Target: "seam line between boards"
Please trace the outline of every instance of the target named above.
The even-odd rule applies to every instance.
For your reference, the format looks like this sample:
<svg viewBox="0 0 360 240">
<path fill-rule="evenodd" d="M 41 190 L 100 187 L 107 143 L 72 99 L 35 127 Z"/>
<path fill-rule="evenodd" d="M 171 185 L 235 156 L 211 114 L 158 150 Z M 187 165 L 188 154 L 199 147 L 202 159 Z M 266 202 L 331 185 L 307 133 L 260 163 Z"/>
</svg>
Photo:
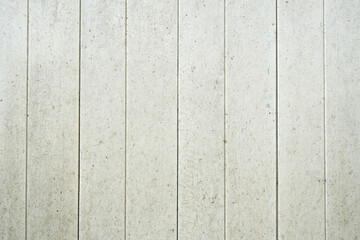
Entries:
<svg viewBox="0 0 360 240">
<path fill-rule="evenodd" d="M 176 239 L 178 240 L 179 230 L 179 38 L 180 40 L 179 33 L 179 28 L 180 22 L 179 24 L 180 16 L 180 12 L 179 8 L 180 4 L 180 0 L 177 0 L 177 91 L 177 97 L 177 146 L 177 181 L 177 190 L 176 215 Z"/>
<path fill-rule="evenodd" d="M 275 213 L 276 237 L 277 240 L 279 239 L 279 152 L 278 148 L 279 142 L 279 77 L 278 70 L 279 72 L 278 61 L 279 50 L 278 47 L 278 30 L 279 32 L 278 25 L 278 1 L 276 0 L 275 3 L 275 9 L 276 27 L 275 38 L 276 42 L 275 47 L 276 54 L 275 63 L 276 81 L 275 88 L 275 92 L 276 104 L 275 102 L 276 114 L 275 127 L 276 141 L 275 145 L 276 145 L 275 155 L 276 161 L 275 159 L 276 164 L 275 168 L 276 184 L 276 213 Z"/>
<path fill-rule="evenodd" d="M 324 201 L 324 231 L 325 237 L 324 235 L 325 240 L 327 239 L 327 172 L 326 145 L 326 51 L 326 46 L 325 48 L 326 43 L 325 30 L 326 32 L 325 24 L 326 26 L 325 19 L 325 4 L 326 0 L 323 0 L 323 20 L 322 18 L 323 23 L 322 27 L 323 27 L 322 35 L 323 39 L 323 69 L 323 126 L 324 148 Z"/>
<path fill-rule="evenodd" d="M 224 161 L 223 165 L 224 177 L 223 182 L 224 180 L 224 204 L 224 234 L 224 239 L 226 240 L 227 233 L 226 229 L 227 225 L 227 215 L 226 210 L 227 212 L 227 206 L 226 202 L 227 198 L 226 189 L 227 185 L 226 182 L 227 178 L 226 173 L 226 162 L 227 164 L 226 157 L 226 119 L 227 121 L 226 114 L 226 86 L 227 88 L 226 81 L 226 25 L 226 13 L 227 15 L 226 6 L 226 0 L 224 0 L 223 4 L 224 4 L 223 10 L 224 18 L 223 16 L 224 26 L 223 39 L 224 63 L 224 71 L 223 69 L 224 75 L 223 74 L 224 80 L 224 88 L 223 92 L 224 96 L 223 102 L 224 101 L 223 109 L 224 125 L 223 139 Z"/>
<path fill-rule="evenodd" d="M 80 237 L 80 193 L 81 175 L 80 177 L 81 171 L 81 151 L 80 153 L 81 148 L 80 144 L 81 138 L 81 130 L 80 125 L 81 115 L 81 43 L 82 37 L 81 30 L 82 32 L 81 23 L 82 25 L 81 16 L 81 6 L 82 0 L 79 0 L 79 28 L 78 26 L 79 34 L 79 40 L 78 44 L 79 52 L 79 64 L 78 68 L 79 73 L 78 92 L 78 199 L 77 206 L 78 204 L 77 215 L 77 239 L 81 238 Z"/>
<path fill-rule="evenodd" d="M 125 96 L 125 112 L 124 131 L 125 129 L 124 138 L 124 146 L 125 144 L 124 153 L 124 240 L 126 240 L 127 236 L 127 94 L 128 96 L 127 91 L 128 91 L 127 86 L 127 38 L 127 20 L 128 16 L 127 15 L 128 2 L 129 1 L 125 0 L 125 25 L 124 29 L 125 33 L 125 47 L 125 53 L 124 51 L 125 56 L 124 63 L 125 67 L 124 71 L 125 77 L 124 98 Z"/>
<path fill-rule="evenodd" d="M 25 240 L 27 240 L 27 232 L 28 226 L 27 227 L 28 210 L 28 206 L 27 208 L 28 202 L 28 131 L 29 125 L 28 121 L 29 113 L 28 109 L 29 109 L 28 105 L 29 99 L 29 51 L 29 12 L 29 0 L 27 0 L 27 34 L 27 42 L 26 71 L 26 124 L 26 131 L 25 136 L 26 140 L 25 147 L 25 230 Z"/>
</svg>

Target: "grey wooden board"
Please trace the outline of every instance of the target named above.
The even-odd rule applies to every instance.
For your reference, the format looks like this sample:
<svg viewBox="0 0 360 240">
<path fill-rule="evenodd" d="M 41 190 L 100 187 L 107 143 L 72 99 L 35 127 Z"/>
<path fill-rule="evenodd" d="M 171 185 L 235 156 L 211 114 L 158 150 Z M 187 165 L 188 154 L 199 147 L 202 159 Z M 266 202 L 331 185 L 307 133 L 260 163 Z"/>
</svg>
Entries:
<svg viewBox="0 0 360 240">
<path fill-rule="evenodd" d="M 179 201 L 179 239 L 193 239 L 205 240 L 224 239 L 224 129 L 224 1 L 210 0 L 200 2 L 196 1 L 180 1 L 179 16 Z"/>
<path fill-rule="evenodd" d="M 276 230 L 276 123 L 276 1 L 245 1 L 231 0 L 226 2 L 226 121 L 226 193 L 227 239 L 231 240 L 240 239 L 275 239 Z"/>
<path fill-rule="evenodd" d="M 278 1 L 278 91 L 279 116 L 278 128 L 279 133 L 278 144 L 279 157 L 278 162 L 279 184 L 278 194 L 279 200 L 278 212 L 279 216 L 279 239 L 325 239 L 325 225 L 324 142 L 324 103 L 323 96 L 324 90 L 323 67 L 323 8 L 322 1 L 313 0 L 309 1 Z"/>
<path fill-rule="evenodd" d="M 26 95 L 27 73 L 27 5 L 26 1 L 17 1 L 5 1 L 0 4 L 0 111 L 0 238 L 5 239 L 23 239 L 25 235 L 25 194 L 26 172 Z"/>
<path fill-rule="evenodd" d="M 126 182 L 126 239 L 162 239 L 167 240 L 176 239 L 177 173 L 177 26 L 177 8 L 176 1 L 149 1 L 135 0 L 128 2 L 127 13 L 127 114 L 126 161 L 127 165 Z"/>
<path fill-rule="evenodd" d="M 360 6 L 360 1 L 337 1 L 331 0 L 325 2 L 325 10 L 326 62 L 326 151 L 327 173 L 327 240 L 348 239 L 360 239 L 360 118 Z"/>
<path fill-rule="evenodd" d="M 29 94 L 28 107 L 29 111 L 28 158 L 28 200 L 27 204 L 28 214 L 27 224 L 28 228 L 27 239 L 77 239 L 78 185 L 78 119 L 79 65 L 79 2 L 69 0 L 63 1 L 57 0 L 55 1 L 30 1 L 29 12 Z"/>
<path fill-rule="evenodd" d="M 80 198 L 80 239 L 125 239 L 125 144 L 125 1 L 83 1 L 81 8 L 81 94 L 80 125 L 81 165 Z"/>
</svg>

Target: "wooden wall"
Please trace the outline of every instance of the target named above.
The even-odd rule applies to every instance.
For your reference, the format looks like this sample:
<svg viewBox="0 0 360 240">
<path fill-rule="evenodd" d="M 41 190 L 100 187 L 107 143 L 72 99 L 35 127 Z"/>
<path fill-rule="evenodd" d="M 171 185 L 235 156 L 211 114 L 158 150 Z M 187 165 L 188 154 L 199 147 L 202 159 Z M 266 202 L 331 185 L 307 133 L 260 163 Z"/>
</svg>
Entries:
<svg viewBox="0 0 360 240">
<path fill-rule="evenodd" d="M 5 0 L 0 3 L 0 239 L 31 239 L 214 240 L 262 239 L 291 240 L 347 240 L 360 238 L 360 0 L 266 0 L 106 0 Z"/>
</svg>

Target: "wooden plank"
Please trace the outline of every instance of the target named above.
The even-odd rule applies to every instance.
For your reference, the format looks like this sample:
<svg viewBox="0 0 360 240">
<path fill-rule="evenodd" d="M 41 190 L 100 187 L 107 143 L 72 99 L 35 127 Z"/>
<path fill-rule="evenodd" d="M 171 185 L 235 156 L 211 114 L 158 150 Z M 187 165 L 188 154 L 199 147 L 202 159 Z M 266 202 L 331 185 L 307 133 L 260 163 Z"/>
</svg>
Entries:
<svg viewBox="0 0 360 240">
<path fill-rule="evenodd" d="M 125 210 L 124 206 L 125 200 L 125 1 L 103 1 L 82 1 L 81 18 L 82 26 L 81 75 L 80 144 L 81 152 L 80 213 L 80 239 L 125 239 L 125 230 L 124 219 Z"/>
<path fill-rule="evenodd" d="M 226 114 L 226 163 L 227 168 L 226 183 L 226 193 L 227 239 L 275 239 L 276 229 L 276 121 L 276 1 L 248 1 L 228 0 L 226 7 Z"/>
<path fill-rule="evenodd" d="M 331 240 L 340 239 L 360 239 L 360 157 L 360 69 L 360 1 L 337 1 L 331 0 L 325 2 L 325 8 L 326 62 L 326 149 L 327 171 L 327 239 Z"/>
<path fill-rule="evenodd" d="M 29 40 L 29 126 L 28 145 L 29 149 L 28 170 L 28 239 L 76 239 L 77 233 L 78 191 L 78 132 L 79 52 L 79 2 L 68 0 L 63 1 L 58 0 L 54 1 L 30 1 L 29 18 L 30 25 Z"/>
<path fill-rule="evenodd" d="M 24 239 L 25 233 L 25 196 L 26 174 L 26 99 L 27 65 L 27 5 L 26 1 L 14 0 L 16 1 L 2 1 L 0 9 L 0 235 L 2 239 Z"/>
<path fill-rule="evenodd" d="M 201 2 L 197 1 L 180 1 L 179 20 L 179 132 L 179 239 L 224 239 L 224 120 L 224 1 L 206 0 Z"/>
<path fill-rule="evenodd" d="M 322 1 L 313 0 L 309 1 L 278 1 L 278 51 L 279 123 L 279 149 L 278 169 L 279 179 L 279 239 L 325 239 L 324 188 L 324 131 L 323 70 L 323 8 Z"/>
<path fill-rule="evenodd" d="M 126 212 L 126 239 L 176 239 L 176 213 L 177 179 L 176 175 L 177 167 L 177 24 L 177 6 L 176 1 L 135 0 L 128 1 L 127 12 L 128 19 L 127 25 L 127 133 Z"/>
</svg>

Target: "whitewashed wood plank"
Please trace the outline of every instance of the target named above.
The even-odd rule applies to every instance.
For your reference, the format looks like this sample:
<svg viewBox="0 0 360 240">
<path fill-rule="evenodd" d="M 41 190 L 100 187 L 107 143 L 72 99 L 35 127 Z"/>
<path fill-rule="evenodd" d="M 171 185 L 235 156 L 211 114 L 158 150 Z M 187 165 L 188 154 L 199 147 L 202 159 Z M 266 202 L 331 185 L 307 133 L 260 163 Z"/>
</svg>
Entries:
<svg viewBox="0 0 360 240">
<path fill-rule="evenodd" d="M 176 175 L 177 167 L 177 24 L 177 1 L 134 0 L 128 1 L 127 12 L 127 109 L 127 130 L 126 211 L 126 239 L 167 239 L 176 239 L 176 213 L 177 179 Z"/>
<path fill-rule="evenodd" d="M 29 59 L 29 126 L 28 145 L 29 149 L 28 170 L 28 239 L 77 239 L 78 189 L 78 124 L 79 58 L 79 2 L 69 0 L 57 1 L 30 1 Z"/>
<path fill-rule="evenodd" d="M 179 130 L 179 239 L 192 239 L 207 240 L 224 238 L 224 112 L 224 1 L 206 0 L 204 1 L 180 1 L 179 20 Z"/>
<path fill-rule="evenodd" d="M 81 75 L 80 144 L 81 148 L 80 217 L 80 239 L 125 239 L 124 205 L 125 201 L 125 0 L 120 0 L 103 1 L 98 0 L 94 1 L 83 1 L 81 9 L 82 19 L 81 38 L 82 42 L 81 57 Z"/>
<path fill-rule="evenodd" d="M 276 231 L 276 88 L 276 1 L 248 1 L 228 0 L 226 7 L 226 117 L 226 193 L 227 239 L 275 239 Z"/>
<path fill-rule="evenodd" d="M 324 137 L 323 64 L 323 6 L 322 1 L 313 0 L 309 1 L 278 1 L 278 62 L 279 112 L 279 157 L 278 161 L 279 181 L 279 239 L 324 239 L 325 235 L 324 164 Z"/>
<path fill-rule="evenodd" d="M 27 73 L 27 5 L 26 1 L 14 0 L 16 1 L 3 1 L 0 5 L 0 235 L 2 239 L 24 239 L 25 233 L 25 196 L 26 174 L 26 95 Z"/>
<path fill-rule="evenodd" d="M 330 0 L 325 3 L 325 14 L 326 56 L 326 151 L 327 173 L 327 239 L 331 240 L 344 239 L 360 239 L 360 118 L 360 6 L 360 1 L 338 1 Z"/>
</svg>

